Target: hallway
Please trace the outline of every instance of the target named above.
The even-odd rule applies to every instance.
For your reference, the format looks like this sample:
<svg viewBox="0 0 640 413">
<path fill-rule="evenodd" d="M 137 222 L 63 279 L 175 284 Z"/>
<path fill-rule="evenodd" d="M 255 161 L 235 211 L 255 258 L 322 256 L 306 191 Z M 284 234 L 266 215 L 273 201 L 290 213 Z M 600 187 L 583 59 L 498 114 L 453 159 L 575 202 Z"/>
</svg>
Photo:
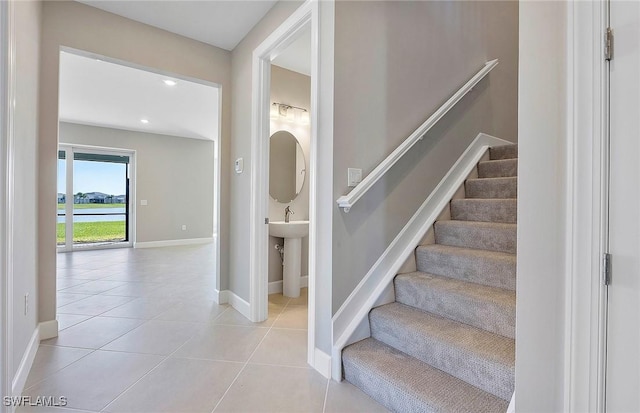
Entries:
<svg viewBox="0 0 640 413">
<path fill-rule="evenodd" d="M 26 384 L 25 395 L 34 399 L 39 396 L 66 397 L 67 408 L 22 408 L 17 411 L 59 412 L 83 411 L 130 412 L 277 412 L 294 411 L 315 412 L 386 411 L 350 384 L 329 381 L 306 364 L 307 316 L 306 288 L 300 298 L 293 300 L 276 293 L 269 297 L 269 319 L 262 323 L 251 323 L 231 306 L 214 304 L 214 257 L 210 245 L 141 249 L 115 249 L 58 254 L 58 305 L 59 337 L 42 342 Z"/>
</svg>

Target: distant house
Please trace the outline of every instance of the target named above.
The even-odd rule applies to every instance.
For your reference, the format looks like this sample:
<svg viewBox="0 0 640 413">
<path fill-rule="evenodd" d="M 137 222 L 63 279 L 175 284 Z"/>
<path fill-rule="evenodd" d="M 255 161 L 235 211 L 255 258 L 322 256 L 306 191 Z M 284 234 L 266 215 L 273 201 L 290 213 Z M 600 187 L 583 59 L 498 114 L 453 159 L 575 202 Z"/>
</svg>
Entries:
<svg viewBox="0 0 640 413">
<path fill-rule="evenodd" d="M 125 203 L 126 201 L 126 195 L 118 195 L 113 198 L 113 203 Z"/>
<path fill-rule="evenodd" d="M 57 202 L 60 204 L 66 203 L 66 195 L 62 193 L 58 193 L 57 196 Z"/>
</svg>

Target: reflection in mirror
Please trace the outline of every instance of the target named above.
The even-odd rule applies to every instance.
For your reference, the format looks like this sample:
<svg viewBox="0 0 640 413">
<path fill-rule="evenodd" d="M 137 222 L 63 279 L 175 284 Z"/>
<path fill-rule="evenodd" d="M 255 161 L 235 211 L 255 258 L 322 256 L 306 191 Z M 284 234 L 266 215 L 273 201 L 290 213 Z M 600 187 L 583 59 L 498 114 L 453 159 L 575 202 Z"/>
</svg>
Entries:
<svg viewBox="0 0 640 413">
<path fill-rule="evenodd" d="M 299 194 L 304 184 L 306 172 L 306 165 L 303 151 L 298 141 L 294 135 L 286 131 L 278 131 L 273 134 L 270 139 L 269 191 L 272 198 L 281 203 L 289 203 Z"/>
</svg>

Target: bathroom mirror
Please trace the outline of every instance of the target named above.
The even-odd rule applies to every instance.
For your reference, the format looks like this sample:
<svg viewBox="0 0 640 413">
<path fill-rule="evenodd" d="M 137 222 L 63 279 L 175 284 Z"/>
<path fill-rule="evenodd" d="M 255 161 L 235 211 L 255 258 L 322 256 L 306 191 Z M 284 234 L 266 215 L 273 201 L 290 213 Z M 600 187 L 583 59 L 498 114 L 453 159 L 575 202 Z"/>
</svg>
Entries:
<svg viewBox="0 0 640 413">
<path fill-rule="evenodd" d="M 270 138 L 269 191 L 271 197 L 280 203 L 288 203 L 294 199 L 300 192 L 304 184 L 306 172 L 306 165 L 303 151 L 296 137 L 288 131 L 276 131 Z"/>
</svg>

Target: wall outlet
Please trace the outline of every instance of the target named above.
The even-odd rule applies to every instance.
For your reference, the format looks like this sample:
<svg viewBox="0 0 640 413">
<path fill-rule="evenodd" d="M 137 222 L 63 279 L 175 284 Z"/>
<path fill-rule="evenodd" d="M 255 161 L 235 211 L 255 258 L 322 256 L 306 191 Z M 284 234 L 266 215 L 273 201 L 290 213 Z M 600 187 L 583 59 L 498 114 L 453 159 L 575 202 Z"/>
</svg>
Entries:
<svg viewBox="0 0 640 413">
<path fill-rule="evenodd" d="M 148 201 L 146 200 L 141 200 L 140 203 L 141 206 L 146 206 L 148 205 Z"/>
<path fill-rule="evenodd" d="M 29 311 L 29 293 L 26 293 L 24 296 L 24 315 L 28 315 Z"/>
<path fill-rule="evenodd" d="M 186 231 L 187 230 L 187 226 L 186 225 L 182 225 L 182 227 L 181 227 L 183 231 Z"/>
<path fill-rule="evenodd" d="M 348 168 L 348 187 L 354 187 L 359 183 L 362 181 L 362 169 L 352 168 Z"/>
<path fill-rule="evenodd" d="M 234 169 L 237 174 L 241 174 L 243 171 L 244 161 L 243 163 L 243 158 L 237 158 L 234 163 Z"/>
</svg>

